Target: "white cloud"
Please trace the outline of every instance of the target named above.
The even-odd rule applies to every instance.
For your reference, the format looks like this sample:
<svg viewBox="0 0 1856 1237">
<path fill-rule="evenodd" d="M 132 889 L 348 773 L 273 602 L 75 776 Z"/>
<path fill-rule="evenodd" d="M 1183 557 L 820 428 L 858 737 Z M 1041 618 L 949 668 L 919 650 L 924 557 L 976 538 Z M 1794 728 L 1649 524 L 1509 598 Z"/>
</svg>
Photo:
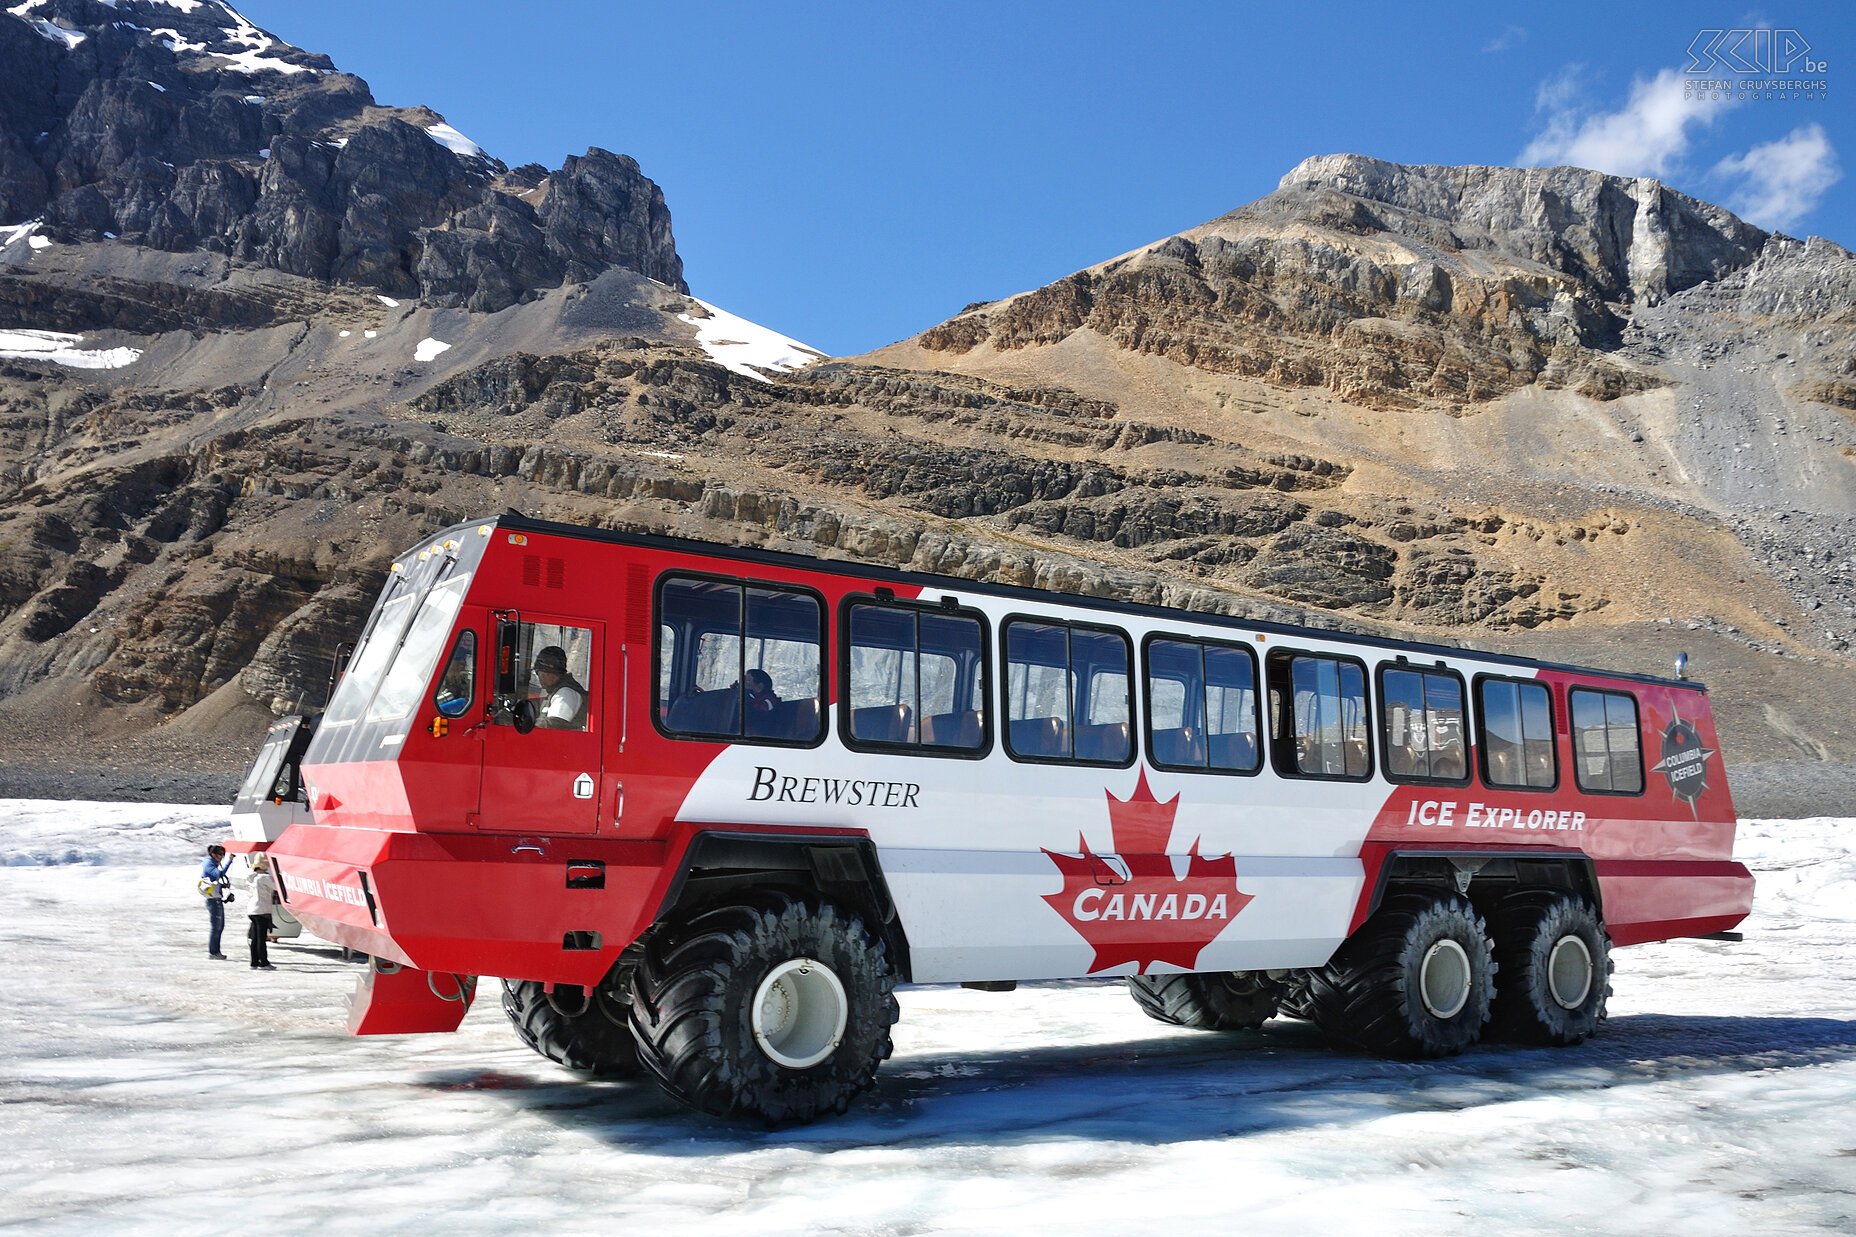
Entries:
<svg viewBox="0 0 1856 1237">
<path fill-rule="evenodd" d="M 1535 107 L 1537 113 L 1550 114 L 1573 110 L 1577 99 L 1590 88 L 1585 79 L 1584 63 L 1574 63 L 1565 66 L 1555 75 L 1542 81 L 1536 92 Z"/>
<path fill-rule="evenodd" d="M 1782 229 L 1793 227 L 1813 210 L 1824 193 L 1843 176 L 1835 151 L 1821 126 L 1814 123 L 1794 130 L 1784 138 L 1753 147 L 1744 154 L 1726 157 L 1714 166 L 1711 176 L 1736 185 L 1727 198 L 1730 206 L 1739 214 L 1764 227 Z"/>
<path fill-rule="evenodd" d="M 1587 113 L 1576 104 L 1578 77 L 1576 65 L 1543 84 L 1537 97 L 1538 108 L 1547 114 L 1545 129 L 1520 154 L 1518 162 L 1526 166 L 1573 165 L 1625 176 L 1666 176 L 1688 148 L 1692 130 L 1710 125 L 1732 103 L 1686 98 L 1684 76 L 1673 69 L 1661 70 L 1651 81 L 1634 81 L 1628 101 L 1619 112 Z"/>
<path fill-rule="evenodd" d="M 1486 54 L 1501 53 L 1516 47 L 1526 40 L 1528 31 L 1524 28 L 1510 24 L 1496 37 L 1483 46 L 1481 51 Z"/>
</svg>

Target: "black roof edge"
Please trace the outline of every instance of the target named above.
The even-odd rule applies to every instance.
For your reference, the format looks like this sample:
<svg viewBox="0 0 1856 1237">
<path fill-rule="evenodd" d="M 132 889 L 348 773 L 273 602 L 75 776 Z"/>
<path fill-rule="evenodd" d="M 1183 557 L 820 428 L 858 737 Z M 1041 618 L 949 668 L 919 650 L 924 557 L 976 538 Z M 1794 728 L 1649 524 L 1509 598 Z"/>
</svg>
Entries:
<svg viewBox="0 0 1856 1237">
<path fill-rule="evenodd" d="M 453 529 L 493 524 L 500 528 L 763 563 L 794 570 L 834 573 L 862 578 L 1041 602 L 1053 605 L 1082 606 L 1161 620 L 1183 615 L 1195 622 L 1306 639 L 1343 640 L 1374 648 L 1475 659 L 1534 669 L 1565 671 L 1706 693 L 1705 682 L 1545 661 L 1474 648 L 1446 646 L 1337 629 L 1327 629 L 1099 597 L 1065 594 L 1041 589 L 940 575 L 848 559 L 830 559 L 792 552 L 737 546 L 666 535 L 611 530 L 530 517 L 511 510 L 501 514 L 459 522 Z"/>
</svg>

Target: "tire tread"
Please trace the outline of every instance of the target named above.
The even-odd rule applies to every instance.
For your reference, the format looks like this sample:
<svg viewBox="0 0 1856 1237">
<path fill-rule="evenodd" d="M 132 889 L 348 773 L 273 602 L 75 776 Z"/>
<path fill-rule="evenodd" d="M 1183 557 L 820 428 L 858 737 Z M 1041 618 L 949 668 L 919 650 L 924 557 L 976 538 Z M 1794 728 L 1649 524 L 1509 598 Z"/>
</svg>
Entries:
<svg viewBox="0 0 1856 1237">
<path fill-rule="evenodd" d="M 1267 981 L 1256 981 L 1254 992 L 1233 992 L 1226 974 L 1178 973 L 1128 976 L 1127 983 L 1135 1003 L 1150 1017 L 1165 1024 L 1194 1029 L 1224 1031 L 1257 1029 L 1278 1010 L 1279 995 Z"/>
<path fill-rule="evenodd" d="M 1324 967 L 1309 973 L 1305 997 L 1307 1010 L 1327 1037 L 1384 1055 L 1406 1058 L 1431 1058 L 1454 1055 L 1476 1042 L 1487 1019 L 1496 964 L 1485 922 L 1465 897 L 1414 891 L 1391 894 Z M 1417 978 L 1406 971 L 1407 952 L 1439 930 L 1449 931 L 1465 948 L 1480 979 L 1473 979 L 1470 1005 L 1456 1017 L 1444 1023 L 1425 1014 L 1410 986 Z"/>
<path fill-rule="evenodd" d="M 892 972 L 883 943 L 855 916 L 817 898 L 770 891 L 701 914 L 656 936 L 646 946 L 633 979 L 631 1024 L 643 1070 L 669 1095 L 701 1111 L 724 1117 L 757 1116 L 771 1125 L 811 1120 L 827 1112 L 844 1112 L 853 1098 L 873 1085 L 877 1066 L 894 1051 L 890 1030 L 899 1017 Z M 852 1000 L 844 1041 L 823 1063 L 806 1070 L 783 1069 L 752 1047 L 746 1027 L 746 999 L 770 964 L 807 951 L 807 945 L 825 946 L 812 953 L 837 952 L 829 961 Z"/>
<path fill-rule="evenodd" d="M 1551 889 L 1529 889 L 1513 892 L 1491 911 L 1490 922 L 1503 981 L 1496 986 L 1489 1037 L 1512 1043 L 1563 1047 L 1575 1045 L 1592 1036 L 1605 1018 L 1613 968 L 1609 937 L 1594 906 L 1582 896 Z M 1594 990 L 1579 1010 L 1567 1011 L 1552 1002 L 1538 976 L 1552 942 L 1540 940 L 1543 932 L 1551 932 L 1555 941 L 1565 926 L 1583 927 L 1585 941 L 1595 958 Z"/>
<path fill-rule="evenodd" d="M 616 999 L 606 993 L 614 979 L 610 976 L 589 997 L 591 1003 L 584 1012 L 576 1015 L 562 1014 L 549 999 L 544 983 L 527 980 L 503 980 L 502 1007 L 521 1040 L 537 1054 L 570 1070 L 594 1077 L 630 1077 L 640 1072 L 635 1042 L 626 1016 L 606 1014 L 599 1005 Z"/>
</svg>

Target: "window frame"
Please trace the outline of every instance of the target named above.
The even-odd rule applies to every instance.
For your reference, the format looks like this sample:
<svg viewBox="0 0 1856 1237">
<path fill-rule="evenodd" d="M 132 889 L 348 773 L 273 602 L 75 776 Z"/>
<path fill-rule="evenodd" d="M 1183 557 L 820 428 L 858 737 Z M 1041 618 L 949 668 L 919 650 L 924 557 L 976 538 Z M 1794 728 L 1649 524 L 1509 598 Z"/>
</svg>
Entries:
<svg viewBox="0 0 1856 1237">
<path fill-rule="evenodd" d="M 1647 787 L 1645 772 L 1641 705 L 1634 693 L 1628 691 L 1569 684 L 1567 691 L 1567 732 L 1576 787 L 1581 794 L 1637 798 L 1645 795 Z M 1630 701 L 1635 721 L 1638 786 L 1636 790 L 1605 789 L 1588 787 L 1583 782 L 1580 762 L 1582 755 L 1574 705 L 1573 696 L 1582 692 L 1600 697 L 1619 696 Z M 1606 753 L 1608 774 L 1612 757 L 1609 741 L 1609 723 L 1607 710 L 1607 744 Z"/>
<path fill-rule="evenodd" d="M 1462 738 L 1465 748 L 1469 747 L 1471 719 L 1471 700 L 1470 689 L 1462 674 L 1438 662 L 1428 666 L 1398 658 L 1391 661 L 1378 663 L 1375 674 L 1377 694 L 1378 733 L 1380 737 L 1386 736 L 1389 719 L 1384 677 L 1390 670 L 1455 679 L 1461 696 L 1464 733 Z M 1461 787 L 1469 786 L 1473 780 L 1475 763 L 1465 750 L 1464 774 L 1459 778 L 1423 777 L 1392 774 L 1389 760 L 1382 762 L 1381 771 L 1386 781 L 1399 785 L 1419 785 Z"/>
<path fill-rule="evenodd" d="M 1269 749 L 1264 721 L 1264 703 L 1267 693 L 1262 664 L 1255 648 L 1246 642 L 1188 635 L 1167 631 L 1151 631 L 1142 638 L 1141 651 L 1143 752 L 1148 763 L 1155 769 L 1170 772 L 1239 777 L 1256 777 L 1270 764 Z M 1161 762 L 1155 755 L 1153 744 L 1153 709 L 1151 647 L 1156 641 L 1197 645 L 1201 651 L 1201 666 L 1205 648 L 1217 648 L 1242 652 L 1248 656 L 1252 673 L 1252 718 L 1257 750 L 1257 764 L 1249 770 L 1213 767 L 1209 762 L 1204 766 L 1179 765 Z"/>
<path fill-rule="evenodd" d="M 1277 690 L 1279 673 L 1283 684 L 1282 707 L 1288 711 L 1287 726 L 1291 742 L 1278 741 L 1272 716 L 1269 734 L 1271 753 L 1270 766 L 1277 776 L 1290 780 L 1353 783 L 1365 783 L 1373 780 L 1379 768 L 1374 731 L 1374 683 L 1371 669 L 1362 658 L 1351 654 L 1323 652 L 1305 648 L 1281 648 L 1270 651 L 1266 659 L 1266 690 Z M 1362 716 L 1366 748 L 1366 769 L 1359 775 L 1303 772 L 1297 765 L 1297 749 L 1293 741 L 1294 719 L 1293 662 L 1297 657 L 1333 662 L 1339 665 L 1351 665 L 1359 669 L 1363 696 Z"/>
<path fill-rule="evenodd" d="M 599 620 L 561 614 L 553 611 L 513 611 L 508 615 L 515 632 L 516 663 L 522 667 L 523 677 L 519 680 L 515 699 L 526 698 L 531 685 L 535 683 L 534 658 L 545 645 L 540 628 L 554 629 L 565 653 L 577 641 L 559 633 L 570 632 L 582 633 L 586 639 L 586 674 L 584 680 L 575 675 L 571 653 L 568 672 L 580 686 L 583 694 L 584 721 L 580 727 L 548 725 L 539 700 L 535 701 L 536 717 L 535 732 L 597 734 L 602 726 L 602 710 L 595 707 L 595 696 L 599 692 L 603 667 L 604 624 Z M 514 712 L 492 710 L 489 723 L 494 728 L 514 728 Z M 496 619 L 492 644 L 500 642 L 502 621 Z"/>
<path fill-rule="evenodd" d="M 830 683 L 829 604 L 821 590 L 804 584 L 672 567 L 659 572 L 652 585 L 652 631 L 648 710 L 652 726 L 661 737 L 675 741 L 809 750 L 823 745 L 830 736 Z M 719 584 L 741 589 L 741 626 L 735 634 L 746 650 L 746 589 L 759 588 L 807 596 L 815 602 L 818 615 L 819 659 L 819 722 L 816 737 L 800 740 L 763 736 L 699 733 L 671 729 L 660 708 L 659 686 L 663 679 L 661 630 L 668 626 L 679 648 L 675 655 L 695 655 L 701 639 L 684 641 L 684 632 L 664 618 L 663 593 L 670 584 L 681 582 Z M 675 684 L 674 666 L 670 682 Z"/>
<path fill-rule="evenodd" d="M 480 690 L 479 680 L 483 663 L 477 646 L 481 643 L 477 627 L 460 622 L 454 629 L 454 638 L 449 648 L 441 659 L 430 690 L 430 703 L 436 713 L 449 721 L 457 721 L 469 714 L 478 701 Z M 470 652 L 469 694 L 463 698 L 462 707 L 455 713 L 445 711 L 445 705 L 438 698 L 444 688 L 451 661 L 455 658 L 458 650 L 468 638 L 471 644 Z"/>
<path fill-rule="evenodd" d="M 1473 679 L 1476 749 L 1476 774 L 1479 784 L 1484 788 L 1493 791 L 1540 794 L 1554 793 L 1559 789 L 1563 779 L 1558 738 L 1559 733 L 1558 718 L 1552 685 L 1540 679 L 1509 675 L 1479 673 Z M 1503 682 L 1537 687 L 1546 693 L 1548 714 L 1548 747 L 1553 757 L 1553 781 L 1548 785 L 1494 783 L 1488 776 L 1488 750 L 1482 692 L 1483 684 L 1492 682 Z M 1521 740 L 1524 759 L 1526 738 L 1524 731 Z"/>
<path fill-rule="evenodd" d="M 932 601 L 896 598 L 879 592 L 846 594 L 838 604 L 837 621 L 839 635 L 837 663 L 838 700 L 835 709 L 841 743 L 846 749 L 863 753 L 949 759 L 980 760 L 991 754 L 994 746 L 994 703 L 990 625 L 984 611 L 960 604 L 956 598 Z M 857 738 L 851 723 L 851 625 L 853 608 L 865 605 L 913 612 L 917 615 L 915 653 L 918 700 L 920 687 L 920 616 L 924 614 L 977 621 L 979 629 L 979 671 L 982 689 L 981 745 L 971 748 L 927 744 L 919 741 L 921 717 L 916 717 L 917 742 L 890 742 Z M 961 703 L 957 682 L 955 704 Z"/>
<path fill-rule="evenodd" d="M 1087 768 L 1126 769 L 1138 762 L 1142 748 L 1133 729 L 1139 724 L 1135 676 L 1138 672 L 1134 642 L 1126 630 L 1109 624 L 1015 611 L 1003 616 L 998 625 L 998 717 L 1000 729 L 1000 746 L 1010 760 L 1019 764 Z M 1019 622 L 1065 629 L 1067 663 L 1064 668 L 1068 690 L 1066 726 L 1070 732 L 1071 756 L 1021 755 L 1013 749 L 1010 739 L 1010 681 L 1009 628 Z M 1128 725 L 1130 729 L 1127 756 L 1121 760 L 1094 760 L 1075 757 L 1076 670 L 1070 637 L 1077 631 L 1119 637 L 1126 653 L 1128 670 Z"/>
</svg>

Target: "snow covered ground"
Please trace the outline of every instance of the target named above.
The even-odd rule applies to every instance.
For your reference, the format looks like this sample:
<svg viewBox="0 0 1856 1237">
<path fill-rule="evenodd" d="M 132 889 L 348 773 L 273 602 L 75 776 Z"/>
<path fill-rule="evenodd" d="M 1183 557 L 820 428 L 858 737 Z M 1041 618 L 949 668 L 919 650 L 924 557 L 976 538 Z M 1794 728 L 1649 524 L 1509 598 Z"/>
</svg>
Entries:
<svg viewBox="0 0 1856 1237">
<path fill-rule="evenodd" d="M 1746 822 L 1740 850 L 1761 880 L 1745 943 L 1683 941 L 1619 951 L 1611 1020 L 1595 1041 L 1567 1051 L 1482 1048 L 1445 1063 L 1397 1064 L 1324 1049 L 1306 1024 L 1276 1019 L 1258 1036 L 1173 1031 L 1143 1018 L 1118 984 L 1068 983 L 990 994 L 943 988 L 904 990 L 896 1055 L 850 1117 L 786 1132 L 739 1128 L 688 1113 L 639 1083 L 581 1083 L 520 1046 L 488 987 L 457 1035 L 357 1040 L 342 1035 L 343 1002 L 360 969 L 318 943 L 272 946 L 275 974 L 204 957 L 205 913 L 192 887 L 203 843 L 225 833 L 221 808 L 0 800 L 0 1115 L 0 1225 L 59 1232 L 977 1232 L 1127 1233 L 1165 1231 L 1766 1234 L 1856 1231 L 1856 821 Z M 240 955 L 243 903 L 233 904 L 227 946 Z"/>
</svg>

